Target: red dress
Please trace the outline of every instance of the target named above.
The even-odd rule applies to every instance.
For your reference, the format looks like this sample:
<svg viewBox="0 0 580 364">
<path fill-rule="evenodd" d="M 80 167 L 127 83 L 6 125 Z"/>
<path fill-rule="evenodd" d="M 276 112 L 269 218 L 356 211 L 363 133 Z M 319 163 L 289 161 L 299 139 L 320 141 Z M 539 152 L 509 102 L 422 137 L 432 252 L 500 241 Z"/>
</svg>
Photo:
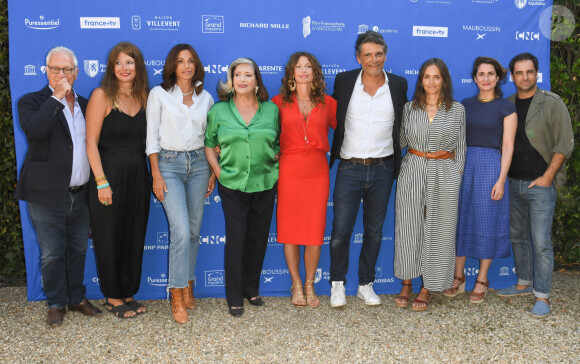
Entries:
<svg viewBox="0 0 580 364">
<path fill-rule="evenodd" d="M 291 104 L 284 104 L 281 95 L 277 95 L 271 100 L 279 107 L 281 127 L 280 144 L 280 151 L 277 210 L 277 240 L 281 243 L 304 245 L 322 245 L 326 223 L 326 215 L 329 192 L 329 168 L 326 154 L 330 149 L 328 139 L 328 133 L 329 127 L 336 128 L 336 111 L 337 103 L 331 96 L 325 95 L 325 104 L 319 104 L 313 108 L 306 123 L 300 111 L 295 96 Z"/>
</svg>

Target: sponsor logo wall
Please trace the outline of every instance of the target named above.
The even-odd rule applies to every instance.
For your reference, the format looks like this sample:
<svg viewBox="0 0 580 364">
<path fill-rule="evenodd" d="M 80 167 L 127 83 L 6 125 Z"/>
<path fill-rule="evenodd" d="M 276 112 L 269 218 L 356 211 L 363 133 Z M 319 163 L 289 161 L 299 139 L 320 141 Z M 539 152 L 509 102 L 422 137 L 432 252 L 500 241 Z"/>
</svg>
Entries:
<svg viewBox="0 0 580 364">
<path fill-rule="evenodd" d="M 85 2 L 45 0 L 9 1 L 10 69 L 17 157 L 20 170 L 27 147 L 24 135 L 17 121 L 16 101 L 24 94 L 46 86 L 45 55 L 52 46 L 63 45 L 75 50 L 79 63 L 79 74 L 74 90 L 87 98 L 99 84 L 105 71 L 108 52 L 118 41 L 130 41 L 139 46 L 144 55 L 151 88 L 160 84 L 166 56 L 172 45 L 184 42 L 192 44 L 201 58 L 205 72 L 205 88 L 217 99 L 216 88 L 218 81 L 225 79 L 230 62 L 239 57 L 252 57 L 259 65 L 264 82 L 271 96 L 277 94 L 289 54 L 302 50 L 314 53 L 320 62 L 330 95 L 337 74 L 357 67 L 354 44 L 358 34 L 371 29 L 381 33 L 389 46 L 385 70 L 406 77 L 409 87 L 408 98 L 412 97 L 420 66 L 427 58 L 440 57 L 448 64 L 453 81 L 455 99 L 461 100 L 477 93 L 470 76 L 472 63 L 477 56 L 495 57 L 506 67 L 515 54 L 528 51 L 536 55 L 540 62 L 539 87 L 549 90 L 549 42 L 539 24 L 541 13 L 552 5 L 552 1 L 518 0 L 455 0 L 353 1 L 339 0 L 333 3 L 298 0 L 290 5 L 263 0 L 256 0 L 253 5 L 259 12 L 240 13 L 234 0 L 201 3 L 179 0 L 161 9 L 158 2 L 147 0 L 120 8 L 115 0 L 102 0 L 97 7 Z M 196 295 L 200 297 L 224 297 L 223 249 L 227 241 L 220 198 L 216 190 L 206 201 L 196 273 L 197 281 Z M 143 264 L 141 287 L 137 297 L 141 299 L 166 298 L 167 264 L 170 235 L 164 211 L 159 201 L 152 197 Z M 261 281 L 261 295 L 288 295 L 290 282 L 281 244 L 276 241 L 276 216 L 273 216 Z M 401 287 L 393 272 L 394 210 L 395 194 L 393 189 L 378 262 L 375 289 L 380 293 L 397 293 Z M 39 274 L 39 254 L 35 233 L 30 223 L 25 203 L 20 202 L 26 258 L 29 300 L 44 299 Z M 331 193 L 328 201 L 326 230 L 320 263 L 316 276 L 317 293 L 329 294 L 329 248 L 331 237 L 335 166 L 331 171 Z M 350 269 L 347 278 L 347 294 L 356 294 L 358 260 L 363 234 L 362 213 L 360 210 L 351 241 Z M 516 282 L 512 258 L 494 260 L 490 273 L 490 283 L 495 288 L 500 288 Z M 87 254 L 86 275 L 87 293 L 90 298 L 101 297 L 91 243 Z M 468 287 L 473 286 L 478 263 L 469 259 L 466 268 Z M 515 91 L 511 78 L 503 87 L 506 97 Z M 415 289 L 420 286 L 420 280 L 414 280 Z"/>
</svg>

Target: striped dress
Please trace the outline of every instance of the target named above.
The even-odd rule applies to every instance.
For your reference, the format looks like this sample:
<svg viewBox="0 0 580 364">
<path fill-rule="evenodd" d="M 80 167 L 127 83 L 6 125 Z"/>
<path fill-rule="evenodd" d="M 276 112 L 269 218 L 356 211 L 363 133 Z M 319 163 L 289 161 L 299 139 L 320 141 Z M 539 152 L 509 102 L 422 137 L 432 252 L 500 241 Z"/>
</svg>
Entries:
<svg viewBox="0 0 580 364">
<path fill-rule="evenodd" d="M 422 275 L 424 287 L 431 291 L 439 291 L 452 287 L 455 264 L 455 245 L 458 205 L 458 197 L 466 150 L 465 137 L 465 109 L 459 102 L 454 102 L 448 112 L 442 105 L 437 112 L 431 124 L 426 111 L 412 108 L 412 102 L 408 102 L 404 108 L 401 136 L 401 149 L 406 147 L 427 152 L 444 151 L 455 151 L 455 159 L 427 159 L 408 153 L 403 157 L 397 185 L 396 200 L 395 250 L 394 267 L 395 276 L 400 279 L 412 279 Z"/>
</svg>

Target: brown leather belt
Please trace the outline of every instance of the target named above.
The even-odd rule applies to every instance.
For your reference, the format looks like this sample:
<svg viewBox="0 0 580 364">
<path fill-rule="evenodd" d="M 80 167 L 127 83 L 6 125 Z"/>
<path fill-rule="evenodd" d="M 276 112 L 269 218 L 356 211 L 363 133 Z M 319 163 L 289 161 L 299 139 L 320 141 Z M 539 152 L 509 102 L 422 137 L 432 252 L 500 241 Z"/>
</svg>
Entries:
<svg viewBox="0 0 580 364">
<path fill-rule="evenodd" d="M 455 152 L 453 151 L 448 151 L 442 150 L 434 152 L 429 152 L 419 151 L 415 149 L 409 148 L 408 147 L 408 152 L 415 155 L 428 159 L 454 159 L 455 157 Z"/>
<path fill-rule="evenodd" d="M 370 165 L 374 165 L 383 163 L 393 158 L 393 154 L 388 156 L 379 158 L 356 158 L 344 159 L 344 161 L 353 163 L 357 164 Z"/>
</svg>

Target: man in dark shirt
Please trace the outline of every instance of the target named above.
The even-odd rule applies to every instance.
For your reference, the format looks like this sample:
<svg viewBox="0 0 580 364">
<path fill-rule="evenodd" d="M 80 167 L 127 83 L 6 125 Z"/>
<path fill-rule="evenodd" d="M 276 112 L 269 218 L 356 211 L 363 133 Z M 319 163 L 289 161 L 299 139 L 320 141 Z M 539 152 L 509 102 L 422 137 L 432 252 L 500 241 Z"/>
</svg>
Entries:
<svg viewBox="0 0 580 364">
<path fill-rule="evenodd" d="M 551 230 L 557 195 L 556 188 L 565 183 L 565 160 L 570 157 L 573 149 L 573 133 L 569 112 L 559 96 L 547 91 L 541 90 L 537 87 L 538 59 L 529 53 L 522 53 L 513 58 L 510 63 L 510 71 L 518 92 L 507 99 L 516 104 L 518 120 L 512 163 L 508 174 L 509 180 L 510 208 L 510 234 L 514 255 L 514 262 L 518 280 L 516 285 L 499 290 L 497 295 L 504 296 L 528 295 L 533 293 L 536 299 L 532 312 L 533 317 L 546 317 L 550 312 L 549 299 L 551 290 L 553 266 L 553 244 L 551 240 Z"/>
</svg>

